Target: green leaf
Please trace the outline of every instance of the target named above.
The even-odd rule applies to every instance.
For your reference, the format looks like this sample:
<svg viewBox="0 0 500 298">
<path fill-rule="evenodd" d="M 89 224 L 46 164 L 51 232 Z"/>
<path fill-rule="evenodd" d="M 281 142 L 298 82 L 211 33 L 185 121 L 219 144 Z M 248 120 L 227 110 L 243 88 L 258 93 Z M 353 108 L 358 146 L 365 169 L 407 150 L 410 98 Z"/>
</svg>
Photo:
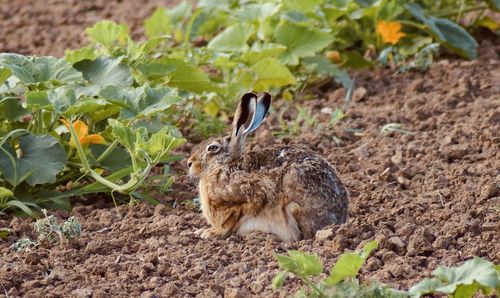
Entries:
<svg viewBox="0 0 500 298">
<path fill-rule="evenodd" d="M 297 65 L 299 62 L 299 58 L 304 57 L 313 56 L 318 52 L 327 47 L 334 39 L 333 35 L 330 33 L 317 30 L 305 27 L 289 22 L 282 22 L 276 30 L 275 35 L 277 42 L 287 47 L 287 50 L 281 54 L 280 59 L 283 63 L 288 64 Z"/>
<path fill-rule="evenodd" d="M 284 255 L 279 254 L 275 254 L 275 256 L 277 260 L 280 267 L 285 270 L 289 272 L 295 273 L 299 271 L 299 267 L 297 263 L 291 257 Z"/>
<path fill-rule="evenodd" d="M 26 102 L 26 106 L 31 109 L 32 108 L 44 108 L 51 105 L 51 104 L 48 98 L 48 94 L 47 91 L 27 91 L 25 94 Z"/>
<path fill-rule="evenodd" d="M 189 18 L 191 15 L 192 5 L 190 2 L 186 1 L 182 1 L 176 6 L 170 9 L 169 10 L 168 12 L 173 23 L 179 22 L 180 21 L 184 18 Z"/>
<path fill-rule="evenodd" d="M 109 102 L 101 98 L 85 97 L 80 99 L 74 103 L 65 110 L 63 114 L 68 118 L 72 116 L 77 116 L 85 114 L 95 123 L 103 120 L 120 113 L 120 107 Z"/>
<path fill-rule="evenodd" d="M 317 9 L 320 4 L 323 4 L 324 0 L 310 0 L 306 1 L 300 0 L 283 0 L 283 7 L 288 10 L 301 11 L 299 12 L 308 13 L 313 13 Z"/>
<path fill-rule="evenodd" d="M 323 265 L 320 259 L 316 255 L 305 253 L 298 251 L 294 250 L 290 250 L 288 253 L 290 257 L 294 260 L 299 267 L 299 274 L 308 276 L 311 275 L 315 276 L 320 275 L 323 271 Z"/>
<path fill-rule="evenodd" d="M 274 278 L 272 282 L 272 288 L 275 290 L 281 287 L 283 284 L 287 276 L 287 273 L 285 272 L 279 272 Z"/>
<path fill-rule="evenodd" d="M 114 22 L 106 20 L 103 20 L 98 22 L 91 27 L 86 29 L 87 34 L 91 40 L 104 46 L 108 48 L 112 47 L 118 41 L 125 42 L 128 36 L 128 28 L 124 25 L 119 25 Z"/>
<path fill-rule="evenodd" d="M 103 89 L 99 94 L 110 102 L 122 107 L 122 118 L 147 117 L 165 110 L 169 108 L 180 101 L 180 97 L 177 96 L 176 90 L 166 87 L 152 88 L 147 85 L 137 88 L 121 88 L 114 86 L 109 86 Z"/>
<path fill-rule="evenodd" d="M 1 85 L 6 82 L 9 77 L 10 77 L 12 73 L 8 68 L 2 68 L 4 67 L 0 68 L 0 85 Z"/>
<path fill-rule="evenodd" d="M 106 158 L 99 162 L 100 165 L 111 172 L 115 172 L 120 170 L 131 166 L 131 159 L 129 153 L 124 149 L 120 147 L 115 147 L 113 150 Z M 93 155 L 97 158 L 109 147 L 107 145 L 99 144 L 93 144 L 89 146 L 89 147 Z"/>
<path fill-rule="evenodd" d="M 405 8 L 416 18 L 425 24 L 430 29 L 430 33 L 443 44 L 454 51 L 459 55 L 469 59 L 473 59 L 477 58 L 477 49 L 478 45 L 474 38 L 463 28 L 457 24 L 447 19 L 441 18 L 436 18 L 432 16 L 428 16 L 419 4 L 415 3 L 410 3 L 405 5 Z"/>
<path fill-rule="evenodd" d="M 63 59 L 48 56 L 46 57 L 35 57 L 29 58 L 23 55 L 8 53 L 2 53 L 0 56 L 0 65 L 11 70 L 13 75 L 26 84 L 33 84 L 42 82 L 53 81 L 61 83 L 83 82 L 82 74 L 74 69 L 70 64 Z"/>
<path fill-rule="evenodd" d="M 3 199 L 12 197 L 14 194 L 10 190 L 3 187 L 0 187 L 0 201 L 4 200 Z"/>
<path fill-rule="evenodd" d="M 255 73 L 256 77 L 254 87 L 255 91 L 268 91 L 272 87 L 280 87 L 297 84 L 294 77 L 287 67 L 274 58 L 266 58 L 255 64 L 250 68 Z"/>
<path fill-rule="evenodd" d="M 286 47 L 281 45 L 275 44 L 267 44 L 264 46 L 253 46 L 250 50 L 245 52 L 241 55 L 241 59 L 246 65 L 251 66 L 260 61 L 266 58 L 275 58 L 279 56 L 283 52 L 286 50 Z"/>
<path fill-rule="evenodd" d="M 208 75 L 200 69 L 180 59 L 164 58 L 166 59 L 162 59 L 160 63 L 175 66 L 175 71 L 171 75 L 168 85 L 197 93 L 210 92 L 215 92 L 220 91 L 219 87 L 209 79 Z"/>
<path fill-rule="evenodd" d="M 0 151 L 0 168 L 4 177 L 11 185 L 16 186 L 20 183 L 25 180 L 32 186 L 37 184 L 52 183 L 56 181 L 56 176 L 64 167 L 67 161 L 66 154 L 62 146 L 57 139 L 49 135 L 37 136 L 30 134 L 19 137 L 19 156 L 14 148 L 10 147 L 6 142 Z"/>
<path fill-rule="evenodd" d="M 142 149 L 156 162 L 162 161 L 169 155 L 171 151 L 184 143 L 186 139 L 174 137 L 171 133 L 170 128 L 164 126 L 159 132 L 152 134 L 150 138 L 144 141 L 144 139 L 137 143 L 137 149 Z"/>
<path fill-rule="evenodd" d="M 409 289 L 410 296 L 419 296 L 430 293 L 443 293 L 452 294 L 456 297 L 472 297 L 470 293 L 474 294 L 478 289 L 491 290 L 500 286 L 500 276 L 496 270 L 494 264 L 490 262 L 474 256 L 473 260 L 469 260 L 460 266 L 451 268 L 442 266 L 438 267 L 432 274 L 436 277 L 431 279 L 426 279 Z"/>
<path fill-rule="evenodd" d="M 351 84 L 351 80 L 349 75 L 345 70 L 341 69 L 334 64 L 329 61 L 325 56 L 317 56 L 304 58 L 303 61 L 305 65 L 319 74 L 325 76 L 330 76 L 334 78 L 337 82 L 343 84 L 344 88 L 348 88 Z"/>
<path fill-rule="evenodd" d="M 355 278 L 364 263 L 369 255 L 378 245 L 378 241 L 371 241 L 365 244 L 361 252 L 346 253 L 342 254 L 330 271 L 330 275 L 323 281 L 327 285 L 335 285 L 347 278 Z"/>
<path fill-rule="evenodd" d="M 170 16 L 165 8 L 161 7 L 156 9 L 154 13 L 148 18 L 144 22 L 145 33 L 149 38 L 163 35 L 170 34 L 173 28 L 172 23 L 170 19 Z"/>
<path fill-rule="evenodd" d="M 7 238 L 9 235 L 11 230 L 7 228 L 0 228 L 0 239 L 7 239 Z"/>
<path fill-rule="evenodd" d="M 24 108 L 23 108 L 21 100 L 17 98 L 9 97 L 0 100 L 0 119 L 6 119 L 10 121 L 18 121 L 22 116 L 26 115 L 30 112 Z"/>
<path fill-rule="evenodd" d="M 110 86 L 108 85 L 123 87 L 132 86 L 133 80 L 129 67 L 126 64 L 122 63 L 123 57 L 116 58 L 100 57 L 92 61 L 87 60 L 81 61 L 75 64 L 74 67 L 83 73 L 84 78 L 94 84 L 103 87 Z"/>
<path fill-rule="evenodd" d="M 236 24 L 227 28 L 210 41 L 207 47 L 210 50 L 217 51 L 240 52 L 245 52 L 248 48 L 247 41 L 253 32 L 252 27 L 247 24 Z"/>
<path fill-rule="evenodd" d="M 94 60 L 98 57 L 97 56 L 95 52 L 92 48 L 88 47 L 84 47 L 79 49 L 73 50 L 65 50 L 65 60 L 71 64 L 74 64 L 81 61 L 86 60 Z"/>
<path fill-rule="evenodd" d="M 346 253 L 341 256 L 331 270 L 330 274 L 324 281 L 325 284 L 330 285 L 335 285 L 347 278 L 354 278 L 356 277 L 364 262 L 362 257 L 357 253 Z"/>
<path fill-rule="evenodd" d="M 21 210 L 29 216 L 34 216 L 34 213 L 28 205 L 21 201 L 17 200 L 11 200 L 6 203 L 6 207 L 10 208 L 15 207 Z"/>
<path fill-rule="evenodd" d="M 235 12 L 235 16 L 240 22 L 253 21 L 253 20 L 264 21 L 270 17 L 274 15 L 279 12 L 280 6 L 274 3 L 268 2 L 263 4 L 255 3 L 247 4 L 242 6 Z"/>
<path fill-rule="evenodd" d="M 150 81 L 156 80 L 164 78 L 176 70 L 176 67 L 173 65 L 166 65 L 162 63 L 152 62 L 145 62 L 137 65 L 137 69 Z"/>
</svg>

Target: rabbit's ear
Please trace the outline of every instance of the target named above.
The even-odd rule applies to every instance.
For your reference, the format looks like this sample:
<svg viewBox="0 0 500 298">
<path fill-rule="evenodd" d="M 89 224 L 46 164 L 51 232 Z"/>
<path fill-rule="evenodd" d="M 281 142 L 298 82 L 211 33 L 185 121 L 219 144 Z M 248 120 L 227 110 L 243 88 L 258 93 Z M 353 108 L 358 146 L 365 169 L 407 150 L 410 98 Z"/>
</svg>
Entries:
<svg viewBox="0 0 500 298">
<path fill-rule="evenodd" d="M 271 95 L 268 93 L 264 92 L 260 94 L 259 94 L 257 99 L 256 100 L 256 105 L 250 125 L 245 129 L 244 133 L 247 134 L 252 132 L 256 130 L 261 124 L 265 117 L 266 116 L 271 104 Z"/>
<path fill-rule="evenodd" d="M 242 97 L 239 105 L 236 110 L 233 121 L 232 127 L 232 131 L 230 143 L 230 148 L 231 152 L 237 152 L 241 151 L 245 136 L 246 127 L 251 124 L 245 125 L 251 121 L 251 116 L 254 112 L 256 108 L 256 102 L 257 96 L 253 93 L 245 93 Z"/>
</svg>

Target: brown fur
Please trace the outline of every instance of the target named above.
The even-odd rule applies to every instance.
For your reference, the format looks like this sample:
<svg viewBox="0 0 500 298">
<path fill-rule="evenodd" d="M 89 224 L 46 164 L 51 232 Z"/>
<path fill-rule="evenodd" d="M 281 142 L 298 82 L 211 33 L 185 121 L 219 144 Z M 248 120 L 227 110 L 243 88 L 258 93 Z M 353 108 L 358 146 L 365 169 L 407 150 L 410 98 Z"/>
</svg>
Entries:
<svg viewBox="0 0 500 298">
<path fill-rule="evenodd" d="M 191 176 L 199 178 L 199 190 L 203 215 L 212 227 L 198 232 L 201 237 L 226 237 L 233 233 L 243 235 L 253 230 L 275 234 L 284 241 L 291 241 L 314 237 L 316 231 L 327 225 L 344 223 L 347 218 L 348 196 L 333 167 L 325 160 L 314 152 L 290 146 L 271 146 L 258 151 L 240 152 L 231 150 L 230 136 L 209 140 L 195 147 L 188 161 Z M 211 152 L 209 148 L 219 148 L 218 152 Z"/>
</svg>

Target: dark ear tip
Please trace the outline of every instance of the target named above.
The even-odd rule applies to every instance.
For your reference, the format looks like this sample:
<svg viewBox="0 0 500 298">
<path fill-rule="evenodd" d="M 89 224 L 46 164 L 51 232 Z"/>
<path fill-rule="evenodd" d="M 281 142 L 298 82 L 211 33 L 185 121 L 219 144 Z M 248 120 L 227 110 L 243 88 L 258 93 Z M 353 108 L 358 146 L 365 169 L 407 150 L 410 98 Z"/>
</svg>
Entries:
<svg viewBox="0 0 500 298">
<path fill-rule="evenodd" d="M 259 98 L 263 98 L 262 99 L 265 103 L 269 105 L 270 104 L 272 100 L 272 96 L 267 92 L 263 92 L 259 94 Z"/>
</svg>

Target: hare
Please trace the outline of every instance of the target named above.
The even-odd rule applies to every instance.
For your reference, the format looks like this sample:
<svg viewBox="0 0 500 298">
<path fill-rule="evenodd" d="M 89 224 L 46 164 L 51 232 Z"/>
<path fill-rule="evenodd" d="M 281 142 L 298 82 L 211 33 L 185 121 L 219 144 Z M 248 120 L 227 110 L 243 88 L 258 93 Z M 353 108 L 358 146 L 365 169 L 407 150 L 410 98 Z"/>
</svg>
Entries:
<svg viewBox="0 0 500 298">
<path fill-rule="evenodd" d="M 256 94 L 247 92 L 242 98 L 236 110 L 232 126 L 232 133 L 228 136 L 210 139 L 194 147 L 192 155 L 188 158 L 189 175 L 199 179 L 199 191 L 202 213 L 212 228 L 199 230 L 198 234 L 203 238 L 217 237 L 224 238 L 233 233 L 241 235 L 254 231 L 274 234 L 284 241 L 294 241 L 304 238 L 311 238 L 315 236 L 316 231 L 329 224 L 340 224 L 346 222 L 348 206 L 348 195 L 333 167 L 324 159 L 314 152 L 290 146 L 276 145 L 259 150 L 244 152 L 244 145 L 247 135 L 257 129 L 264 119 L 271 105 L 271 96 L 267 93 Z"/>
</svg>

